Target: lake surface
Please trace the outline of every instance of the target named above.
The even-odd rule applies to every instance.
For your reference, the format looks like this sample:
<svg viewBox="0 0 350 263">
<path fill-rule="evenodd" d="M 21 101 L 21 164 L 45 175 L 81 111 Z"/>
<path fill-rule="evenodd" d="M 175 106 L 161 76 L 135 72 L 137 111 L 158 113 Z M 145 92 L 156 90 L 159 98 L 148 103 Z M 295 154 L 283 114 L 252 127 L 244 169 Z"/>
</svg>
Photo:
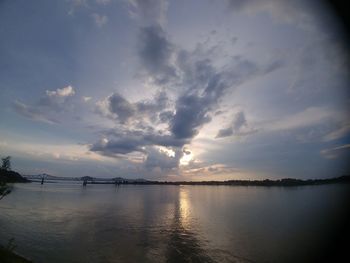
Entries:
<svg viewBox="0 0 350 263">
<path fill-rule="evenodd" d="M 12 237 L 17 247 L 15 251 L 37 262 L 217 262 L 300 262 L 314 257 L 326 248 L 344 219 L 344 203 L 350 187 L 345 185 L 334 185 L 289 187 L 193 186 L 125 185 L 89 185 L 85 188 L 80 184 L 68 182 L 41 184 L 35 183 L 15 185 L 12 193 L 0 201 L 0 244 L 6 245 Z"/>
</svg>

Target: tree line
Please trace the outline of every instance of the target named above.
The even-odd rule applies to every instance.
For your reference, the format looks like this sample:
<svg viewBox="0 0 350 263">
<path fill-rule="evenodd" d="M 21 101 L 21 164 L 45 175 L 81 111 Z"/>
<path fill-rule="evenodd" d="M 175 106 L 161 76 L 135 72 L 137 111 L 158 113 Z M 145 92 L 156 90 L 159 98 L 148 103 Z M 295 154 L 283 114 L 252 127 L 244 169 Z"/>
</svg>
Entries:
<svg viewBox="0 0 350 263">
<path fill-rule="evenodd" d="M 8 156 L 1 158 L 2 164 L 0 169 L 3 170 L 10 171 L 11 169 L 11 156 Z"/>
</svg>

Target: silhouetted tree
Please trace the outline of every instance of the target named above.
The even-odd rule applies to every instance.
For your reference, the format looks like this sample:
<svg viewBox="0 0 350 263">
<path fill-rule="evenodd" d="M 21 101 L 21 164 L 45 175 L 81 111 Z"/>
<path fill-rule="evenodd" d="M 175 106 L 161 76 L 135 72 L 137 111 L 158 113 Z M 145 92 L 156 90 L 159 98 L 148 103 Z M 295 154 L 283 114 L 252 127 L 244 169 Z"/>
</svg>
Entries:
<svg viewBox="0 0 350 263">
<path fill-rule="evenodd" d="M 11 187 L 6 184 L 2 182 L 0 182 L 0 200 L 5 196 L 11 192 Z"/>
<path fill-rule="evenodd" d="M 7 170 L 11 170 L 11 156 L 8 156 L 1 159 L 2 160 L 2 164 L 1 169 L 9 171 Z"/>
</svg>

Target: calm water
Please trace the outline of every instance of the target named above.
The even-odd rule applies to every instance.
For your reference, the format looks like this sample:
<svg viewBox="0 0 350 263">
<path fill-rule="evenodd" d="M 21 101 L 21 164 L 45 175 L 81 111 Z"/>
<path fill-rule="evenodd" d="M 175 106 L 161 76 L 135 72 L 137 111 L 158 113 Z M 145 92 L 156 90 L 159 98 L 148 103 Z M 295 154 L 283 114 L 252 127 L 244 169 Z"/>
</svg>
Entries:
<svg viewBox="0 0 350 263">
<path fill-rule="evenodd" d="M 289 188 L 269 187 L 191 186 L 149 186 L 127 185 L 117 187 L 113 185 L 88 185 L 85 189 L 79 184 L 66 183 L 44 184 L 30 183 L 32 184 L 17 184 L 12 193 L 0 201 L 0 243 L 6 245 L 9 239 L 15 238 L 16 251 L 37 262 L 213 262 L 299 262 L 321 251 L 329 244 L 329 240 L 342 219 L 345 195 L 349 187 L 344 185 L 332 185 Z"/>
</svg>

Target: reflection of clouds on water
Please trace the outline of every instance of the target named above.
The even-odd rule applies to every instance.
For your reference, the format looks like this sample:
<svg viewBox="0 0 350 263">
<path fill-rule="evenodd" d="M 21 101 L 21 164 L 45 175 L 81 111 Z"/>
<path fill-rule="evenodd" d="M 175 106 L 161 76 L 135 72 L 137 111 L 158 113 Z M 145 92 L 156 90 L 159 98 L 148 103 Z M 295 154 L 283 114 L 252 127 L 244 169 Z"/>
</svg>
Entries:
<svg viewBox="0 0 350 263">
<path fill-rule="evenodd" d="M 170 228 L 169 239 L 166 253 L 167 257 L 167 262 L 213 262 L 213 260 L 207 255 L 205 250 L 203 249 L 200 241 L 195 233 L 191 231 L 191 227 L 190 223 L 191 217 L 191 211 L 190 202 L 187 189 L 186 187 L 178 187 L 178 199 L 176 199 L 174 204 L 175 206 L 173 216 L 173 220 Z"/>
<path fill-rule="evenodd" d="M 10 196 L 8 206 L 16 204 L 18 209 L 8 209 L 9 217 L 12 221 L 12 231 L 8 222 L 3 222 L 12 232 L 5 236 L 13 236 L 18 232 L 26 239 L 17 241 L 21 247 L 27 247 L 23 254 L 31 255 L 38 263 L 47 260 L 51 262 L 64 262 L 67 258 L 80 262 L 174 262 L 233 262 L 224 258 L 231 259 L 235 257 L 229 252 L 212 248 L 213 243 L 208 243 L 209 236 L 202 231 L 199 226 L 206 228 L 207 224 L 200 225 L 194 209 L 193 198 L 193 188 L 185 186 L 121 186 L 117 189 L 113 186 L 88 185 L 85 189 L 80 185 L 69 186 L 57 184 L 53 185 L 46 184 L 43 188 L 38 184 L 20 186 L 22 190 L 18 196 L 14 194 Z"/>
<path fill-rule="evenodd" d="M 303 252 L 318 251 L 328 234 L 325 230 L 330 222 L 327 218 L 330 214 L 334 216 L 339 215 L 340 209 L 347 187 L 336 185 L 317 187 L 307 187 L 295 189 L 239 187 L 181 186 L 120 186 L 116 191 L 115 186 L 89 185 L 83 190 L 81 185 L 70 186 L 55 184 L 47 184 L 42 187 L 38 184 L 16 185 L 15 190 L 5 199 L 0 201 L 0 244 L 6 244 L 7 240 L 14 236 L 20 254 L 27 255 L 35 262 L 170 262 L 277 262 L 296 261 Z M 312 220 L 304 220 L 308 218 L 317 218 L 317 224 Z M 336 200 L 340 200 L 338 208 L 334 205 Z"/>
</svg>

